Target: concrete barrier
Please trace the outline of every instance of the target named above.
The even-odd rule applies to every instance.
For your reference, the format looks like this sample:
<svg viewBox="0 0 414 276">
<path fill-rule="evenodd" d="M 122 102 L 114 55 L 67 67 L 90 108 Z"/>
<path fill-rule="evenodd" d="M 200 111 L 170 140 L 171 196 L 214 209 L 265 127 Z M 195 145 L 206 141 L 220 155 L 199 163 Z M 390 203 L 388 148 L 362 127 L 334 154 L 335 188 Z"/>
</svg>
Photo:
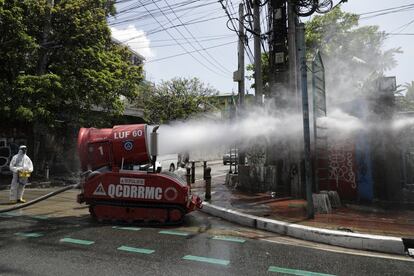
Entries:
<svg viewBox="0 0 414 276">
<path fill-rule="evenodd" d="M 312 227 L 275 220 L 260 217 L 246 214 L 234 210 L 221 207 L 204 202 L 201 211 L 211 215 L 215 216 L 243 225 L 280 234 L 285 235 L 304 240 L 322 243 L 349 248 L 362 250 L 366 250 L 405 255 L 405 249 L 402 238 L 386 236 L 352 233 L 334 230 Z"/>
<path fill-rule="evenodd" d="M 219 217 L 245 226 L 256 228 L 257 221 L 256 220 L 257 217 L 255 216 L 250 215 L 246 214 L 233 210 L 220 207 L 210 204 L 207 202 L 203 202 L 203 207 L 201 211 L 211 215 Z"/>
</svg>

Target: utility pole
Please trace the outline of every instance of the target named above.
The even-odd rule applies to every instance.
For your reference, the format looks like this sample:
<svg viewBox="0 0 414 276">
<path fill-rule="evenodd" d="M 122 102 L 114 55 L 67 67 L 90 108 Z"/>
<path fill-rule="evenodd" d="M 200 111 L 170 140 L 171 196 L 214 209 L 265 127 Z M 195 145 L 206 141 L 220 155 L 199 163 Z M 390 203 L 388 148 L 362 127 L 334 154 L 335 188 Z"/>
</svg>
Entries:
<svg viewBox="0 0 414 276">
<path fill-rule="evenodd" d="M 304 141 L 304 152 L 305 174 L 306 191 L 307 207 L 307 215 L 308 219 L 314 219 L 314 208 L 312 194 L 312 172 L 311 163 L 310 140 L 309 111 L 308 97 L 307 82 L 307 69 L 306 56 L 305 33 L 305 28 L 304 23 L 300 23 L 297 28 L 298 48 L 298 56 L 300 64 L 301 80 L 302 99 L 303 119 Z"/>
<path fill-rule="evenodd" d="M 238 51 L 238 78 L 239 76 L 238 83 L 239 102 L 239 106 L 242 110 L 244 106 L 245 88 L 245 74 L 244 70 L 245 62 L 245 58 L 244 53 L 245 49 L 244 45 L 245 41 L 244 26 L 244 7 L 243 3 L 239 3 L 239 33 L 238 38 L 239 36 Z"/>
<path fill-rule="evenodd" d="M 288 9 L 288 54 L 289 60 L 288 58 L 289 66 L 289 91 L 294 95 L 290 95 L 291 98 L 294 99 L 294 103 L 291 103 L 292 107 L 293 107 L 295 112 L 299 107 L 299 101 L 298 87 L 297 66 L 297 54 L 296 35 L 296 31 L 297 17 L 294 10 L 294 5 L 292 1 L 287 1 Z"/>
<path fill-rule="evenodd" d="M 238 60 L 238 76 L 239 78 L 238 83 L 239 103 L 239 107 L 238 112 L 239 110 L 238 119 L 242 116 L 244 111 L 245 91 L 245 73 L 244 69 L 245 65 L 245 58 L 244 53 L 245 49 L 244 45 L 245 41 L 244 26 L 244 7 L 243 3 L 239 3 L 239 29 Z M 245 154 L 243 150 L 239 149 L 238 156 L 238 165 L 245 165 Z"/>
<path fill-rule="evenodd" d="M 301 96 L 299 89 L 300 85 L 300 72 L 298 64 L 297 54 L 296 31 L 296 27 L 298 22 L 293 1 L 287 1 L 288 27 L 288 32 L 287 36 L 288 46 L 289 81 L 289 89 L 288 95 L 289 99 L 288 104 L 289 112 L 293 112 L 294 114 L 298 114 L 302 111 L 300 102 Z M 291 140 L 288 159 L 289 168 L 293 166 L 297 168 L 301 168 L 301 161 L 303 157 L 302 150 L 303 140 L 298 136 Z M 296 196 L 300 196 L 302 193 L 301 185 L 304 175 L 300 169 L 297 174 L 291 176 L 289 185 L 291 195 Z"/>
<path fill-rule="evenodd" d="M 286 106 L 285 102 L 287 97 L 286 93 L 287 89 L 288 78 L 287 78 L 289 66 L 287 62 L 288 51 L 287 42 L 288 41 L 287 34 L 287 27 L 286 0 L 276 0 L 272 1 L 269 1 L 270 27 L 269 48 L 269 64 L 270 70 L 269 75 L 269 82 L 271 93 L 271 97 L 275 98 L 276 107 L 283 110 Z"/>
<path fill-rule="evenodd" d="M 286 0 L 274 0 L 269 2 L 269 28 L 270 32 L 269 41 L 269 95 L 274 103 L 275 112 L 279 114 L 285 114 L 288 110 L 289 103 L 292 99 L 289 93 L 289 71 L 288 46 L 287 5 Z M 280 194 L 286 196 L 291 195 L 292 185 L 293 178 L 291 172 L 295 170 L 291 165 L 290 150 L 286 150 L 286 145 L 292 145 L 288 140 L 283 143 L 277 142 L 267 148 L 266 163 L 275 169 L 272 186 Z"/>
<path fill-rule="evenodd" d="M 260 105 L 262 104 L 263 92 L 263 80 L 262 73 L 261 50 L 261 39 L 260 16 L 260 0 L 254 0 L 253 7 L 254 40 L 254 52 L 255 74 L 255 93 L 256 103 Z"/>
</svg>

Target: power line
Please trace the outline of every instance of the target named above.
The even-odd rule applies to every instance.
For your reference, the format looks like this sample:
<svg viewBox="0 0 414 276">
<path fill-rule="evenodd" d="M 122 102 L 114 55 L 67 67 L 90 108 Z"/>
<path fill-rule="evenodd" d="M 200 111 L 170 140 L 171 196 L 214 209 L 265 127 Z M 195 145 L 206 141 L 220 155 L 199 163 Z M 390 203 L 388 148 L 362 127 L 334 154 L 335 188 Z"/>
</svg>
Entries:
<svg viewBox="0 0 414 276">
<path fill-rule="evenodd" d="M 412 11 L 410 10 L 414 9 L 414 4 L 408 7 L 404 7 L 400 6 L 401 7 L 395 7 L 394 9 L 387 11 L 370 15 L 366 16 L 363 16 L 359 18 L 363 20 L 370 19 L 380 16 L 397 13 L 401 12 Z"/>
<path fill-rule="evenodd" d="M 193 20 L 197 20 L 195 19 L 201 20 L 199 19 L 207 18 L 213 14 L 216 14 L 216 11 L 219 9 L 214 10 L 213 9 L 211 13 L 205 13 L 205 10 L 198 12 L 192 12 L 194 10 L 189 9 L 188 11 L 180 15 L 181 20 L 182 19 L 185 18 L 187 14 L 191 12 L 191 13 L 189 17 L 195 17 L 190 19 Z M 114 21 L 109 23 L 110 26 L 121 25 L 125 24 L 129 22 L 137 21 L 137 19 L 135 18 L 131 18 L 131 19 L 120 21 Z M 139 25 L 140 29 L 141 28 L 145 26 L 152 25 L 155 23 L 153 22 L 149 22 L 145 24 L 141 23 Z M 168 23 L 166 19 L 165 21 L 162 21 L 162 23 Z M 205 14 L 201 16 L 196 16 L 200 14 Z M 173 18 L 173 21 L 177 21 L 176 19 L 174 20 Z"/>
<path fill-rule="evenodd" d="M 377 13 L 387 11 L 403 8 L 412 7 L 414 6 L 414 2 L 413 4 L 404 5 L 395 7 L 389 8 L 378 10 L 357 14 L 359 15 L 362 16 L 360 15 L 365 15 Z"/>
<path fill-rule="evenodd" d="M 117 15 L 130 13 L 130 12 L 145 6 L 153 5 L 152 1 L 148 1 L 145 3 L 140 2 L 135 5 L 136 6 L 131 5 L 127 8 L 125 8 L 117 13 Z M 193 3 L 202 2 L 199 0 L 186 0 L 188 1 L 180 2 L 173 4 L 174 8 L 182 7 L 193 4 Z M 157 15 L 157 13 L 153 13 L 158 10 L 156 9 L 149 9 L 149 12 L 151 12 L 155 15 Z M 155 2 L 159 2 L 163 0 L 155 0 Z M 210 4 L 214 3 L 214 1 L 209 3 Z M 202 4 L 200 5 L 204 5 L 206 4 Z M 207 0 L 209 1 L 211 0 Z"/>
<path fill-rule="evenodd" d="M 194 36 L 190 30 L 185 25 L 183 26 L 185 29 L 201 48 L 211 59 L 215 61 L 218 66 L 221 67 L 224 73 L 232 73 L 228 69 L 224 67 L 221 63 L 214 58 Z M 179 21 L 182 25 L 183 23 L 179 17 L 177 15 L 172 9 L 166 0 L 164 0 L 168 6 L 172 11 L 175 16 Z M 179 33 L 183 36 L 181 37 L 185 37 L 181 32 Z M 190 43 L 190 44 L 195 50 L 195 47 Z M 206 59 L 208 62 L 212 64 L 209 60 L 207 59 Z M 187 42 L 190 42 L 188 41 L 190 40 L 186 39 Z M 215 67 L 216 65 L 213 64 Z M 201 51 L 200 54 L 201 56 Z M 177 30 L 178 32 L 178 29 Z"/>
<path fill-rule="evenodd" d="M 120 15 L 126 13 L 130 13 L 128 12 L 139 8 L 145 6 L 149 5 L 152 3 L 149 1 L 148 0 L 146 4 L 145 2 L 140 5 L 139 3 L 133 3 L 129 5 L 127 5 L 123 7 L 118 11 L 117 11 L 116 15 Z M 162 0 L 158 0 L 156 1 L 160 1 Z"/>
<path fill-rule="evenodd" d="M 189 54 L 194 53 L 199 51 L 201 50 L 194 50 L 196 51 L 191 51 L 174 55 L 165 57 L 152 60 L 146 61 L 146 63 L 154 62 L 172 58 Z M 236 43 L 239 41 L 232 41 L 234 42 L 225 43 L 209 47 L 204 48 L 206 49 L 211 49 L 220 47 Z"/>
<path fill-rule="evenodd" d="M 252 6 L 252 2 L 249 0 L 247 0 L 245 5 L 246 9 L 246 14 L 252 16 L 253 18 Z M 248 22 L 250 26 L 250 29 L 246 28 L 252 35 L 251 38 L 252 38 L 256 35 L 260 37 L 261 35 L 254 32 L 253 29 L 254 29 L 252 20 L 249 20 Z M 266 53 L 266 50 L 265 45 L 262 39 L 260 39 L 260 43 L 261 47 L 262 48 L 264 53 Z M 263 9 L 263 6 L 259 6 L 259 10 L 260 8 L 262 9 L 258 12 L 261 13 L 262 13 Z M 265 18 L 263 18 L 262 22 L 259 22 L 260 26 L 263 23 Z M 249 57 L 250 62 L 254 64 L 254 60 L 253 62 Z"/>
<path fill-rule="evenodd" d="M 166 47 L 177 46 L 177 44 L 175 43 L 171 43 L 171 44 L 153 45 L 151 45 L 151 48 L 159 48 Z M 220 40 L 224 40 L 233 39 L 233 37 L 225 37 L 223 38 L 217 38 L 213 39 L 199 40 L 201 42 Z M 143 49 L 148 47 L 149 46 L 145 46 L 141 47 L 134 47 L 134 49 Z M 193 43 L 190 41 L 188 42 L 181 42 L 181 44 L 188 44 Z M 152 40 L 151 42 L 153 42 Z M 203 48 L 202 50 L 204 50 Z"/>
<path fill-rule="evenodd" d="M 206 39 L 206 41 L 209 39 L 213 40 L 220 39 L 228 38 L 233 37 L 227 34 L 222 34 L 224 35 L 216 35 L 200 36 L 196 37 L 199 39 Z M 174 41 L 171 39 L 152 39 L 151 42 L 169 42 Z M 186 37 L 184 38 L 175 38 L 178 40 L 193 39 L 190 37 Z M 133 43 L 139 43 L 137 42 L 130 42 Z"/>
<path fill-rule="evenodd" d="M 172 27 L 179 27 L 187 25 L 190 25 L 203 22 L 211 21 L 217 19 L 219 19 L 224 17 L 226 16 L 220 16 L 211 18 L 207 18 L 212 14 L 216 14 L 216 12 L 212 11 L 214 12 L 206 14 L 203 16 L 199 16 L 195 19 L 190 20 L 183 24 L 173 25 Z M 158 27 L 157 28 L 150 31 L 149 34 L 160 32 L 158 31 L 163 29 L 159 27 Z M 180 17 L 182 17 L 191 11 L 187 11 L 187 12 L 181 15 Z M 202 20 L 199 19 L 206 18 L 208 19 Z M 192 13 L 193 16 L 196 13 Z M 171 21 L 176 21 L 174 20 L 173 20 Z M 165 23 L 167 23 L 166 20 Z M 169 28 L 166 29 L 169 29 L 170 27 Z M 199 20 L 196 20 L 197 19 Z"/>
<path fill-rule="evenodd" d="M 143 7 L 148 12 L 143 12 L 139 14 L 131 15 L 122 19 L 120 17 L 118 21 L 108 23 L 111 25 L 118 25 L 126 23 L 133 21 L 141 20 L 154 17 L 162 16 L 162 13 L 160 9 L 156 9 L 150 10 L 146 8 L 146 5 L 142 5 L 138 7 Z M 175 4 L 174 8 L 175 7 L 177 7 L 181 8 L 176 10 L 178 11 L 185 11 L 190 10 L 196 8 L 204 7 L 210 5 L 215 4 L 215 1 L 211 2 L 210 2 L 193 6 L 186 7 L 182 8 L 184 4 L 177 6 L 179 4 Z M 185 5 L 193 4 L 200 0 L 191 0 L 191 1 L 184 2 L 188 4 Z M 158 0 L 156 1 L 160 1 L 162 0 Z M 164 8 L 166 7 L 161 7 Z"/>
<path fill-rule="evenodd" d="M 253 13 L 251 9 L 251 1 L 249 0 L 247 0 L 245 4 L 244 2 L 244 6 L 246 10 L 246 15 L 253 17 Z M 248 57 L 249 59 L 252 64 L 254 63 L 254 59 L 253 54 L 249 46 L 248 46 L 248 39 L 247 41 L 247 45 L 249 48 L 250 52 L 250 56 L 248 52 Z M 252 22 L 252 20 L 249 20 L 248 23 L 250 26 L 250 34 L 252 34 L 253 27 Z M 253 35 L 249 38 L 249 39 L 253 38 Z"/>
<path fill-rule="evenodd" d="M 215 74 L 222 76 L 222 75 L 213 70 L 198 59 L 182 45 L 178 42 L 172 34 L 166 29 L 165 28 L 155 16 L 154 17 L 150 11 L 145 7 L 144 7 L 147 11 L 153 18 L 166 32 L 181 48 L 195 60 L 204 67 Z M 159 8 L 157 4 L 152 0 L 155 5 Z M 162 10 L 159 11 L 163 12 Z"/>
<path fill-rule="evenodd" d="M 238 32 L 236 27 L 235 26 L 231 16 L 229 12 L 223 2 L 223 0 L 219 0 L 220 3 L 224 11 L 228 18 L 228 22 L 231 22 L 233 29 L 229 29 L 236 32 L 239 38 L 240 39 L 244 39 L 240 37 L 240 33 Z M 246 45 L 245 50 L 249 59 L 252 64 L 253 62 L 253 54 L 251 49 L 247 42 Z"/>
<path fill-rule="evenodd" d="M 385 33 L 383 34 L 394 36 L 414 36 L 414 33 Z"/>
<path fill-rule="evenodd" d="M 196 24 L 204 22 L 206 22 L 214 20 L 225 17 L 226 16 L 220 16 L 216 17 L 203 20 L 194 21 L 194 20 L 189 21 L 183 24 L 180 24 L 167 27 L 156 28 L 145 33 L 145 34 L 132 37 L 122 42 L 124 43 L 128 42 L 137 38 L 141 38 L 141 37 L 150 35 L 164 31 L 168 30 L 166 29 L 171 29 L 183 26 L 184 25 L 189 25 Z"/>
<path fill-rule="evenodd" d="M 395 33 L 393 32 L 399 31 L 399 33 L 403 31 L 413 23 L 414 23 L 414 20 L 410 20 L 408 23 L 404 24 L 397 28 L 391 31 L 391 33 Z"/>
</svg>

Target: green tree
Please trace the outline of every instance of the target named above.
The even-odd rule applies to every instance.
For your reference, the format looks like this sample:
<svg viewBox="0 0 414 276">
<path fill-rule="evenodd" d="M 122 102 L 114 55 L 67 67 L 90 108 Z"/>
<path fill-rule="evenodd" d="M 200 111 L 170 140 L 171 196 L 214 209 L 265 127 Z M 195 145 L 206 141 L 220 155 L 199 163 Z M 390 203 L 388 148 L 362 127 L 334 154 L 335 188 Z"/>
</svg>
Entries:
<svg viewBox="0 0 414 276">
<path fill-rule="evenodd" d="M 113 0 L 66 0 L 56 1 L 55 7 L 49 7 L 46 0 L 0 0 L 0 63 L 5 65 L 0 68 L 0 90 L 4 95 L 0 101 L 0 111 L 8 120 L 35 121 L 47 122 L 51 127 L 57 120 L 75 124 L 95 124 L 105 121 L 104 115 L 110 117 L 121 114 L 124 108 L 122 98 L 133 99 L 137 96 L 139 83 L 143 80 L 142 67 L 131 64 L 131 55 L 127 48 L 112 42 L 111 35 L 106 18 L 115 12 Z M 96 116 L 96 110 L 105 110 Z M 46 32 L 47 40 L 43 41 Z"/>
<path fill-rule="evenodd" d="M 401 85 L 402 89 L 398 89 L 395 94 L 395 101 L 397 110 L 402 111 L 414 111 L 414 81 L 411 81 L 411 82 Z"/>
<path fill-rule="evenodd" d="M 269 85 L 269 54 L 267 53 L 262 53 L 261 57 L 262 63 L 262 72 L 263 82 L 263 86 L 265 90 L 268 89 Z M 246 66 L 247 74 L 247 78 L 250 80 L 254 80 L 254 64 L 249 64 Z M 254 88 L 255 86 L 254 82 L 251 86 L 251 88 Z"/>
<path fill-rule="evenodd" d="M 199 79 L 195 78 L 188 79 L 184 78 L 174 78 L 171 80 L 162 82 L 158 85 L 148 85 L 141 91 L 144 104 L 144 117 L 148 122 L 160 124 L 175 120 L 183 120 L 187 119 L 194 114 L 211 110 L 210 100 L 210 96 L 218 94 L 218 91 L 202 83 Z"/>
<path fill-rule="evenodd" d="M 396 66 L 395 54 L 401 53 L 400 48 L 395 48 L 383 50 L 387 37 L 384 32 L 380 32 L 378 26 L 367 26 L 359 27 L 359 16 L 354 14 L 343 12 L 339 7 L 326 14 L 321 16 L 319 14 L 306 23 L 306 45 L 309 56 L 312 56 L 317 50 L 321 51 L 325 67 L 327 94 L 333 100 L 348 100 L 354 98 L 356 93 L 371 93 L 372 89 L 361 89 L 364 87 L 373 87 L 369 84 L 386 71 Z"/>
<path fill-rule="evenodd" d="M 382 75 L 386 71 L 396 66 L 395 54 L 402 52 L 399 48 L 394 48 L 383 51 L 383 47 L 387 37 L 385 33 L 379 31 L 379 26 L 369 26 L 359 27 L 359 16 L 354 14 L 344 12 L 338 7 L 326 14 L 322 15 L 316 15 L 306 23 L 306 30 L 305 37 L 308 57 L 311 59 L 317 50 L 321 51 L 323 60 L 325 66 L 327 95 L 336 98 L 342 98 L 356 95 L 350 91 L 361 91 L 361 88 L 369 86 L 365 82 L 370 82 L 378 76 Z M 268 87 L 268 76 L 269 60 L 267 54 L 262 54 L 263 74 L 264 87 Z M 251 73 L 249 78 L 253 78 L 254 67 L 251 63 L 246 69 Z"/>
<path fill-rule="evenodd" d="M 413 101 L 414 101 L 414 81 L 409 82 L 411 83 L 406 83 L 403 85 L 401 86 L 405 88 L 406 92 L 405 96 L 408 100 Z"/>
</svg>

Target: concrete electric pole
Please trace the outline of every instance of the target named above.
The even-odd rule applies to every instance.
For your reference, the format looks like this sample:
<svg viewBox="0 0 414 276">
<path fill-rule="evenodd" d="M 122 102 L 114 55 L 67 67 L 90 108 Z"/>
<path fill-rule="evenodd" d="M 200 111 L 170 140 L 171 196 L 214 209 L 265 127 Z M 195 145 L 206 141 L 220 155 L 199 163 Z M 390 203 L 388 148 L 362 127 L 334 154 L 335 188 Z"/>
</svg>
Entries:
<svg viewBox="0 0 414 276">
<path fill-rule="evenodd" d="M 262 71 L 261 48 L 261 39 L 260 16 L 260 0 L 254 0 L 253 7 L 254 40 L 254 48 L 255 78 L 255 96 L 257 104 L 261 105 L 263 101 L 263 82 Z"/>
<path fill-rule="evenodd" d="M 238 119 L 242 116 L 244 111 L 245 91 L 245 57 L 244 53 L 245 49 L 244 45 L 245 41 L 244 26 L 244 6 L 241 2 L 239 5 L 239 33 L 238 38 L 239 36 L 238 53 L 238 76 L 239 78 L 238 83 L 239 103 L 239 107 L 238 112 L 239 110 Z M 245 153 L 243 149 L 239 149 L 238 164 L 241 165 L 245 165 Z"/>
<path fill-rule="evenodd" d="M 238 85 L 239 101 L 239 105 L 240 109 L 243 109 L 244 105 L 245 91 L 245 73 L 244 69 L 245 65 L 245 57 L 244 53 L 245 49 L 244 45 L 245 41 L 244 26 L 244 6 L 241 2 L 239 5 L 239 31 L 238 38 L 239 36 L 238 49 Z"/>
</svg>

